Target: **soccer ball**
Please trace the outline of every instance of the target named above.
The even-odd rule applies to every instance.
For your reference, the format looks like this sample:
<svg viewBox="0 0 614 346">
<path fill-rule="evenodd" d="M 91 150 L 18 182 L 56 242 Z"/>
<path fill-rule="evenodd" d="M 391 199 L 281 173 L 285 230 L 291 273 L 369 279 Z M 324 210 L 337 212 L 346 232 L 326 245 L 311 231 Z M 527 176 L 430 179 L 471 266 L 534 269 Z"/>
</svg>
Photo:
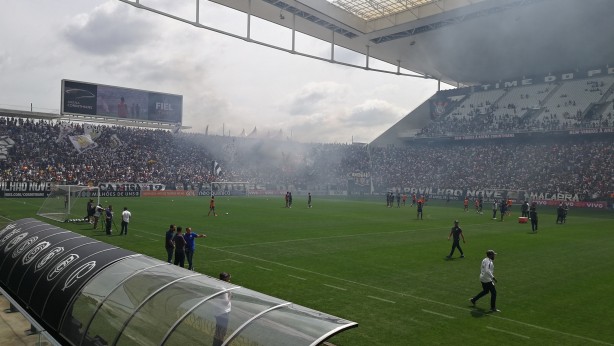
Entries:
<svg viewBox="0 0 614 346">
<path fill-rule="evenodd" d="M 224 214 L 229 215 L 229 213 L 227 212 Z"/>
</svg>

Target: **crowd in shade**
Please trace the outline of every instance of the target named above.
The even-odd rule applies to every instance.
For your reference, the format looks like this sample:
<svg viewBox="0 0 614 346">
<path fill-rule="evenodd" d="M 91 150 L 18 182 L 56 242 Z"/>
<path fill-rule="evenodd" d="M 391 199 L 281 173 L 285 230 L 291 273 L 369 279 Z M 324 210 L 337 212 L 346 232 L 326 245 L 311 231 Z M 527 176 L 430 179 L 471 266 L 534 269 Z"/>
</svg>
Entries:
<svg viewBox="0 0 614 346">
<path fill-rule="evenodd" d="M 433 121 L 419 131 L 416 136 L 425 137 L 432 137 L 452 135 L 480 134 L 485 133 L 498 133 L 544 131 L 559 131 L 581 129 L 607 127 L 614 127 L 614 115 L 609 111 L 601 120 L 581 121 L 571 118 L 562 117 L 555 114 L 535 119 L 527 120 L 527 117 L 519 117 L 509 114 L 496 115 L 490 111 L 485 114 L 478 114 L 462 118 L 457 118 L 447 117 Z"/>
<path fill-rule="evenodd" d="M 8 136 L 16 143 L 8 149 L 6 160 L 0 160 L 0 179 L 7 181 L 46 181 L 64 184 L 97 184 L 107 182 L 160 183 L 172 189 L 196 189 L 212 181 L 239 181 L 260 184 L 291 185 L 306 188 L 316 185 L 331 185 L 345 190 L 353 174 L 368 175 L 369 183 L 378 191 L 407 187 L 432 187 L 462 189 L 481 189 L 492 188 L 580 194 L 588 198 L 600 198 L 614 191 L 614 149 L 610 139 L 523 143 L 516 141 L 469 141 L 464 144 L 445 142 L 435 144 L 419 141 L 403 147 L 376 147 L 363 145 L 298 143 L 293 141 L 216 136 L 117 126 L 96 126 L 100 136 L 96 139 L 97 147 L 78 153 L 68 139 L 60 137 L 60 129 L 65 123 L 17 118 L 0 118 L 0 136 Z M 74 133 L 83 134 L 83 124 L 68 123 Z M 212 161 L 218 162 L 222 170 L 219 176 L 212 171 Z M 120 140 L 122 145 L 116 146 L 111 143 L 112 135 Z"/>
</svg>

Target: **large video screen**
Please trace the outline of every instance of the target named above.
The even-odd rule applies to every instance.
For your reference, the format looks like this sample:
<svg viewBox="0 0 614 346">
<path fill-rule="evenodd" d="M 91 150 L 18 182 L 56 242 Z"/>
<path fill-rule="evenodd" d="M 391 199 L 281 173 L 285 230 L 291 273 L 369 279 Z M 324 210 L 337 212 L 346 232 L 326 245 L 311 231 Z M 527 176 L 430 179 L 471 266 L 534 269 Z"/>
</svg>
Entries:
<svg viewBox="0 0 614 346">
<path fill-rule="evenodd" d="M 66 114 L 98 116 L 121 119 L 126 119 L 161 122 L 176 123 L 182 123 L 182 95 L 177 95 L 112 86 L 67 80 L 62 80 L 61 92 L 62 90 L 61 113 Z"/>
</svg>

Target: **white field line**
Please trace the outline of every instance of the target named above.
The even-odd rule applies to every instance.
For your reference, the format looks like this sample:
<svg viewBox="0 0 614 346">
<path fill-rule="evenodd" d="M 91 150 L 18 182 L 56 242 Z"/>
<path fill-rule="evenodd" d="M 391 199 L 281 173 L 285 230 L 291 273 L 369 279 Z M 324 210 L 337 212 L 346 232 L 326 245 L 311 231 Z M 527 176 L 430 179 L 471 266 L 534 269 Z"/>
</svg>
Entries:
<svg viewBox="0 0 614 346">
<path fill-rule="evenodd" d="M 273 269 L 263 267 L 255 265 L 255 267 L 263 270 L 269 271 L 273 271 Z"/>
<path fill-rule="evenodd" d="M 531 337 L 527 336 L 513 332 L 500 329 L 487 326 L 486 328 L 490 330 L 491 330 L 508 334 L 519 337 L 527 339 L 531 339 L 529 338 Z"/>
<path fill-rule="evenodd" d="M 209 260 L 206 262 L 213 263 L 220 262 L 224 262 L 228 261 L 238 263 L 244 263 L 233 259 L 221 259 L 219 260 Z"/>
<path fill-rule="evenodd" d="M 389 300 L 374 296 L 368 295 L 367 297 L 377 300 L 390 303 L 395 304 L 396 304 L 396 302 Z"/>
<path fill-rule="evenodd" d="M 305 281 L 308 279 L 304 278 L 297 276 L 289 274 L 287 274 L 288 276 L 301 280 Z"/>
<path fill-rule="evenodd" d="M 340 287 L 332 285 L 326 284 L 322 284 L 325 286 L 335 289 L 344 291 L 348 291 L 346 290 L 348 289 Z"/>
<path fill-rule="evenodd" d="M 454 319 L 455 317 L 448 315 L 432 311 L 428 310 L 422 309 L 423 312 L 439 316 L 450 319 Z"/>
</svg>

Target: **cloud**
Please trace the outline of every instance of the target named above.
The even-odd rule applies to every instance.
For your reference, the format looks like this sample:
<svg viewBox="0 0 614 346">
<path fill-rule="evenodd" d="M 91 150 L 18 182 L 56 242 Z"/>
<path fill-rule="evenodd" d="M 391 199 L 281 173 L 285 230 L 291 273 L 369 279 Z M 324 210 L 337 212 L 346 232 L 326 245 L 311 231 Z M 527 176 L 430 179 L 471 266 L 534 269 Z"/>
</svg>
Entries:
<svg viewBox="0 0 614 346">
<path fill-rule="evenodd" d="M 291 97 L 289 104 L 288 111 L 291 115 L 308 115 L 326 107 L 334 106 L 343 100 L 347 94 L 349 88 L 345 85 L 334 82 L 319 82 L 315 83 L 308 83 Z"/>
<path fill-rule="evenodd" d="M 147 44 L 154 38 L 153 31 L 153 26 L 142 13 L 135 15 L 133 8 L 114 2 L 107 2 L 95 8 L 91 13 L 82 13 L 74 16 L 70 22 L 66 24 L 62 31 L 63 36 L 78 50 L 97 55 L 110 55 L 132 50 L 134 51 Z"/>
<path fill-rule="evenodd" d="M 344 123 L 349 126 L 357 126 L 361 127 L 368 126 L 379 126 L 382 124 L 387 124 L 384 126 L 389 127 L 391 123 L 398 121 L 401 117 L 407 113 L 407 110 L 394 105 L 386 101 L 377 99 L 371 99 L 373 100 L 368 100 L 354 107 L 353 108 L 348 116 L 344 119 Z"/>
</svg>

